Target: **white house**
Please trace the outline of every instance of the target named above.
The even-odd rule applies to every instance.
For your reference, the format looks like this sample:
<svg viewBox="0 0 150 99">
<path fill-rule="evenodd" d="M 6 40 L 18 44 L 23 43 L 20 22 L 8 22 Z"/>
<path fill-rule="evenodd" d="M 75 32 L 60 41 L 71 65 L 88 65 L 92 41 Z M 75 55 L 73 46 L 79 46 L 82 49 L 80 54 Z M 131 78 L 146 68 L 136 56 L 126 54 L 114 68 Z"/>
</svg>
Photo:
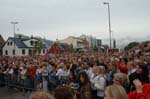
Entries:
<svg viewBox="0 0 150 99">
<path fill-rule="evenodd" d="M 30 37 L 32 38 L 25 38 L 27 39 L 23 38 L 17 38 L 9 37 L 5 43 L 2 50 L 3 50 L 3 55 L 10 56 L 20 56 L 31 55 L 33 51 L 34 48 L 35 50 L 35 47 L 39 40 L 40 41 L 42 42 L 41 50 L 38 50 L 41 52 L 37 52 L 42 55 L 43 54 L 47 51 L 48 47 L 49 46 L 50 46 L 54 43 L 52 41 L 46 40 L 41 40 L 36 38 Z M 49 45 L 47 45 L 48 43 Z"/>
</svg>

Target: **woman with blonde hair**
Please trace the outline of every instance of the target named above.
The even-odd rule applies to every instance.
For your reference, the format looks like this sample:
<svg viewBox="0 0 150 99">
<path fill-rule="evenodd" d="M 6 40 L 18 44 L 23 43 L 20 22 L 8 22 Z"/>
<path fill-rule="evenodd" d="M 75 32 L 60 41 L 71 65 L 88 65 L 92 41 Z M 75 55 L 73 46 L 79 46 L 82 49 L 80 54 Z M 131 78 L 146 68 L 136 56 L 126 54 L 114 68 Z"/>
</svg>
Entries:
<svg viewBox="0 0 150 99">
<path fill-rule="evenodd" d="M 126 74 L 122 73 L 115 73 L 114 75 L 113 82 L 114 84 L 118 84 L 124 86 L 127 82 L 128 84 L 128 78 Z"/>
<path fill-rule="evenodd" d="M 38 91 L 33 93 L 32 93 L 29 99 L 55 99 L 52 95 L 47 92 L 43 91 Z"/>
<path fill-rule="evenodd" d="M 127 75 L 123 73 L 115 73 L 114 76 L 113 80 L 113 84 L 115 84 L 123 86 L 125 89 L 127 93 L 129 91 L 128 87 L 129 89 L 129 80 Z"/>
<path fill-rule="evenodd" d="M 128 99 L 127 96 L 127 94 L 124 88 L 120 85 L 112 84 L 114 85 L 111 85 L 107 87 L 106 86 L 105 93 L 104 99 Z"/>
<path fill-rule="evenodd" d="M 91 81 L 91 82 L 93 86 L 97 91 L 97 99 L 103 99 L 104 95 L 104 91 L 106 86 L 106 81 L 105 68 L 104 66 L 99 66 L 95 69 L 97 69 L 97 75 L 94 80 L 95 81 Z"/>
</svg>

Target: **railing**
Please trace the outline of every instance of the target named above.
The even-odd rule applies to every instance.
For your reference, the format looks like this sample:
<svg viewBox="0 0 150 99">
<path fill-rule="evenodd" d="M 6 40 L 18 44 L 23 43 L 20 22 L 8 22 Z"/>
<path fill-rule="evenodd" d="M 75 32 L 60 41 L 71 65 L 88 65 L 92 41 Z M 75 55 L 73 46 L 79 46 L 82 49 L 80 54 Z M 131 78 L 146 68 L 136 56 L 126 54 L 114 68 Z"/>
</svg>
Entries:
<svg viewBox="0 0 150 99">
<path fill-rule="evenodd" d="M 19 89 L 24 92 L 30 91 L 34 91 L 39 90 L 43 88 L 43 83 L 46 82 L 47 82 L 47 89 L 48 91 L 52 91 L 57 87 L 64 85 L 62 84 L 67 84 L 69 83 L 69 79 L 59 79 L 58 81 L 57 77 L 53 79 L 49 79 L 49 77 L 46 77 L 46 80 L 44 76 L 42 79 L 43 80 L 40 80 L 36 77 L 34 77 L 34 78 L 29 75 L 25 75 L 25 78 L 24 79 L 20 79 L 21 75 L 16 75 L 12 74 L 14 75 L 4 74 L 0 74 L 0 86 L 7 86 L 9 88 L 15 88 Z"/>
</svg>

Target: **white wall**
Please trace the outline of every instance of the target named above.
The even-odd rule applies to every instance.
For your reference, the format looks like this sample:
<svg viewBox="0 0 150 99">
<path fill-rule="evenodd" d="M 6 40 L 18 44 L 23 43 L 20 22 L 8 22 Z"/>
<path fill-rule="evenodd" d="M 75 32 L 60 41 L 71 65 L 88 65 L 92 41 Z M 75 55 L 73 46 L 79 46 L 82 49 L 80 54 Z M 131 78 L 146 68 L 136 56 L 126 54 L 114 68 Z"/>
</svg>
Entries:
<svg viewBox="0 0 150 99">
<path fill-rule="evenodd" d="M 14 56 L 13 54 L 14 46 L 14 42 L 10 39 L 8 40 L 7 40 L 3 48 L 3 55 L 7 55 L 5 53 L 6 49 L 8 53 L 7 57 L 8 56 Z M 25 49 L 25 55 L 29 55 L 27 54 L 29 53 L 27 48 L 17 48 L 19 47 L 15 45 L 15 56 L 20 56 L 24 55 L 22 53 L 22 49 Z M 12 45 L 10 45 L 10 43 L 9 44 L 8 46 L 8 42 L 11 42 L 12 42 Z"/>
<path fill-rule="evenodd" d="M 6 56 L 14 56 L 13 54 L 14 46 L 15 45 L 9 46 L 8 47 L 7 42 L 3 48 L 3 55 L 6 55 L 5 52 L 7 49 L 8 55 Z M 25 49 L 25 54 L 24 55 L 28 55 L 28 53 L 29 53 L 27 48 L 18 48 L 16 45 L 15 48 L 15 56 L 21 56 L 23 55 L 22 53 L 22 49 Z"/>
<path fill-rule="evenodd" d="M 80 42 L 84 42 L 81 40 L 73 37 L 69 37 L 63 40 L 60 41 L 63 43 L 68 43 L 66 44 L 71 45 L 72 43 L 73 47 L 73 48 L 77 48 L 81 46 L 83 46 L 83 44 L 77 44 L 78 40 Z"/>
<path fill-rule="evenodd" d="M 5 55 L 5 51 L 7 50 L 8 54 L 8 56 L 13 56 L 14 44 L 14 42 L 13 41 L 9 39 L 10 40 L 7 40 L 3 48 L 3 55 Z M 15 44 L 15 53 L 17 53 L 18 49 L 18 48 Z M 8 46 L 8 42 L 12 42 L 12 45 L 9 44 Z"/>
</svg>

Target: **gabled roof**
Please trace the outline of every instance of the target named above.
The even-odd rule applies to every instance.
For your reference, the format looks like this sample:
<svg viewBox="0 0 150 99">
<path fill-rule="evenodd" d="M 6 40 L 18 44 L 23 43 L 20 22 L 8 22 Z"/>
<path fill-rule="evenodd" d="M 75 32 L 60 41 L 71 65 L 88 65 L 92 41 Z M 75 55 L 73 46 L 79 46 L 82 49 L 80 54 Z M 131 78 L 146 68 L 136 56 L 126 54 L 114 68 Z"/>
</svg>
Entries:
<svg viewBox="0 0 150 99">
<path fill-rule="evenodd" d="M 10 39 L 15 43 L 18 48 L 27 48 L 27 47 L 20 38 L 16 38 L 11 37 L 7 38 Z"/>
<path fill-rule="evenodd" d="M 45 42 L 44 47 L 46 47 L 47 48 L 53 45 L 53 41 L 49 40 L 43 40 L 44 44 Z"/>
<path fill-rule="evenodd" d="M 24 41 L 34 39 L 38 40 L 40 39 L 34 38 L 25 39 L 23 38 L 24 39 L 19 38 L 17 38 L 9 37 L 8 40 L 12 40 L 16 45 L 18 48 L 31 48 L 27 46 L 24 42 Z M 47 47 L 52 46 L 53 42 L 54 41 L 48 40 L 41 40 L 42 42 L 42 48 L 49 48 Z"/>
</svg>

